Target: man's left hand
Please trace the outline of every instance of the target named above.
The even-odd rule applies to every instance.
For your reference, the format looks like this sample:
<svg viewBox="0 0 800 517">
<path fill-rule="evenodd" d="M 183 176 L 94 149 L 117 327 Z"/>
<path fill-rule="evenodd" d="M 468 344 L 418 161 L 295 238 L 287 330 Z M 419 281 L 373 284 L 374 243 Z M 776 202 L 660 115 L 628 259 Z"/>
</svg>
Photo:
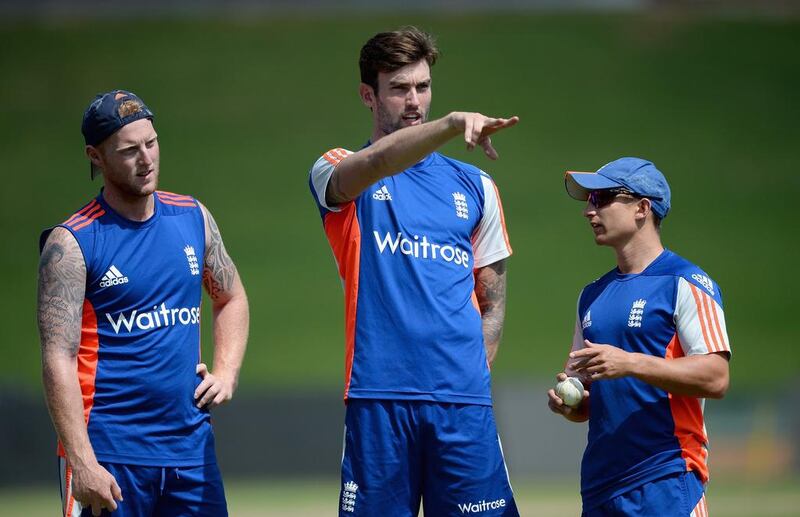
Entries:
<svg viewBox="0 0 800 517">
<path fill-rule="evenodd" d="M 585 376 L 593 381 L 603 379 L 615 379 L 631 375 L 636 354 L 629 353 L 613 345 L 592 343 L 588 340 L 584 340 L 585 348 L 569 353 L 570 361 L 569 368 Z"/>
<path fill-rule="evenodd" d="M 203 379 L 194 392 L 194 397 L 198 408 L 206 408 L 211 409 L 227 402 L 232 398 L 234 389 L 233 383 L 215 375 L 209 372 L 206 364 L 202 363 L 197 365 L 196 372 Z"/>
</svg>

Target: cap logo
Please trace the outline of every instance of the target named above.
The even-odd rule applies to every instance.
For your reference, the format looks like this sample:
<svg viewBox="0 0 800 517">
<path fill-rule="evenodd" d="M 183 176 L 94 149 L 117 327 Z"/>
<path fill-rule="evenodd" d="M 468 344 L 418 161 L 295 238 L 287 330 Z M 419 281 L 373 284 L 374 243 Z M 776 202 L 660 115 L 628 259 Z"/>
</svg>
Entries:
<svg viewBox="0 0 800 517">
<path fill-rule="evenodd" d="M 135 100 L 130 99 L 121 103 L 118 108 L 118 113 L 121 118 L 124 118 L 142 111 L 142 104 Z"/>
</svg>

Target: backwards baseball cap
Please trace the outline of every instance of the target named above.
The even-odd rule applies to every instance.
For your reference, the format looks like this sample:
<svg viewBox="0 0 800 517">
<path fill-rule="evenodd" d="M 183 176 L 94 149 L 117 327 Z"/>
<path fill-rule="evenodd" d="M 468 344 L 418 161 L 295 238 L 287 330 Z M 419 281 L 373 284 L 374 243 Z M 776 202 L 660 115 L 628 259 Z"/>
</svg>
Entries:
<svg viewBox="0 0 800 517">
<path fill-rule="evenodd" d="M 124 90 L 113 90 L 106 93 L 98 94 L 93 101 L 84 112 L 81 130 L 87 145 L 95 146 L 101 143 L 126 125 L 138 120 L 146 118 L 152 120 L 155 116 L 137 95 Z"/>
<path fill-rule="evenodd" d="M 584 201 L 588 199 L 590 192 L 600 190 L 623 188 L 638 196 L 650 199 L 653 212 L 661 219 L 666 217 L 670 209 L 670 201 L 671 195 L 669 186 L 664 176 L 655 166 L 652 162 L 637 157 L 623 157 L 606 164 L 595 172 L 583 172 L 567 171 L 565 175 L 565 184 L 568 194 L 575 199 Z"/>
</svg>

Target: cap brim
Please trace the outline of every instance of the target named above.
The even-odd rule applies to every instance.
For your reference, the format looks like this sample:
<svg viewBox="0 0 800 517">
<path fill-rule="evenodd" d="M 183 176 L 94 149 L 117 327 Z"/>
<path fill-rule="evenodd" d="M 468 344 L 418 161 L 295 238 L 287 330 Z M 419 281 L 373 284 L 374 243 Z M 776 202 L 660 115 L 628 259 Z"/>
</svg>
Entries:
<svg viewBox="0 0 800 517">
<path fill-rule="evenodd" d="M 591 191 L 623 187 L 623 185 L 607 178 L 595 172 L 586 172 L 566 171 L 565 178 L 565 186 L 568 193 L 572 198 L 583 201 L 587 200 Z"/>
</svg>

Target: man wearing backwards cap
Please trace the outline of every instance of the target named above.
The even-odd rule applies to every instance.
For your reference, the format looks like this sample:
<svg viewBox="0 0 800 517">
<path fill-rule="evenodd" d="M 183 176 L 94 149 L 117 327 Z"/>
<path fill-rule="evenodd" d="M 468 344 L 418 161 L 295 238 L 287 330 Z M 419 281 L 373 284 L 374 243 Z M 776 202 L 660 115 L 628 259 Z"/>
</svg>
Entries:
<svg viewBox="0 0 800 517">
<path fill-rule="evenodd" d="M 660 224 L 670 211 L 670 189 L 662 173 L 648 160 L 626 157 L 611 162 L 594 173 L 566 172 L 565 184 L 570 197 L 587 202 L 583 213 L 589 222 L 597 244 L 614 248 L 618 267 L 584 288 L 579 298 L 575 332 L 565 371 L 556 375 L 559 382 L 569 376 L 578 377 L 585 385 L 584 397 L 577 408 L 567 407 L 551 388 L 548 393 L 549 409 L 574 422 L 589 421 L 588 442 L 582 461 L 581 488 L 584 517 L 616 515 L 707 516 L 704 488 L 708 480 L 707 439 L 703 418 L 704 398 L 722 398 L 728 389 L 730 349 L 719 286 L 701 269 L 661 245 Z"/>
<path fill-rule="evenodd" d="M 49 411 L 58 435 L 64 517 L 113 514 L 126 517 L 189 515 L 215 517 L 228 515 L 222 481 L 216 462 L 209 409 L 230 400 L 236 387 L 248 334 L 248 302 L 236 269 L 227 252 L 212 214 L 193 197 L 158 191 L 159 147 L 151 110 L 133 93 L 116 90 L 97 96 L 84 113 L 82 128 L 93 176 L 102 172 L 104 184 L 100 194 L 62 223 L 42 233 L 40 244 L 38 315 L 43 365 L 43 380 Z M 213 302 L 214 373 L 200 361 L 200 327 L 201 283 Z"/>
</svg>

